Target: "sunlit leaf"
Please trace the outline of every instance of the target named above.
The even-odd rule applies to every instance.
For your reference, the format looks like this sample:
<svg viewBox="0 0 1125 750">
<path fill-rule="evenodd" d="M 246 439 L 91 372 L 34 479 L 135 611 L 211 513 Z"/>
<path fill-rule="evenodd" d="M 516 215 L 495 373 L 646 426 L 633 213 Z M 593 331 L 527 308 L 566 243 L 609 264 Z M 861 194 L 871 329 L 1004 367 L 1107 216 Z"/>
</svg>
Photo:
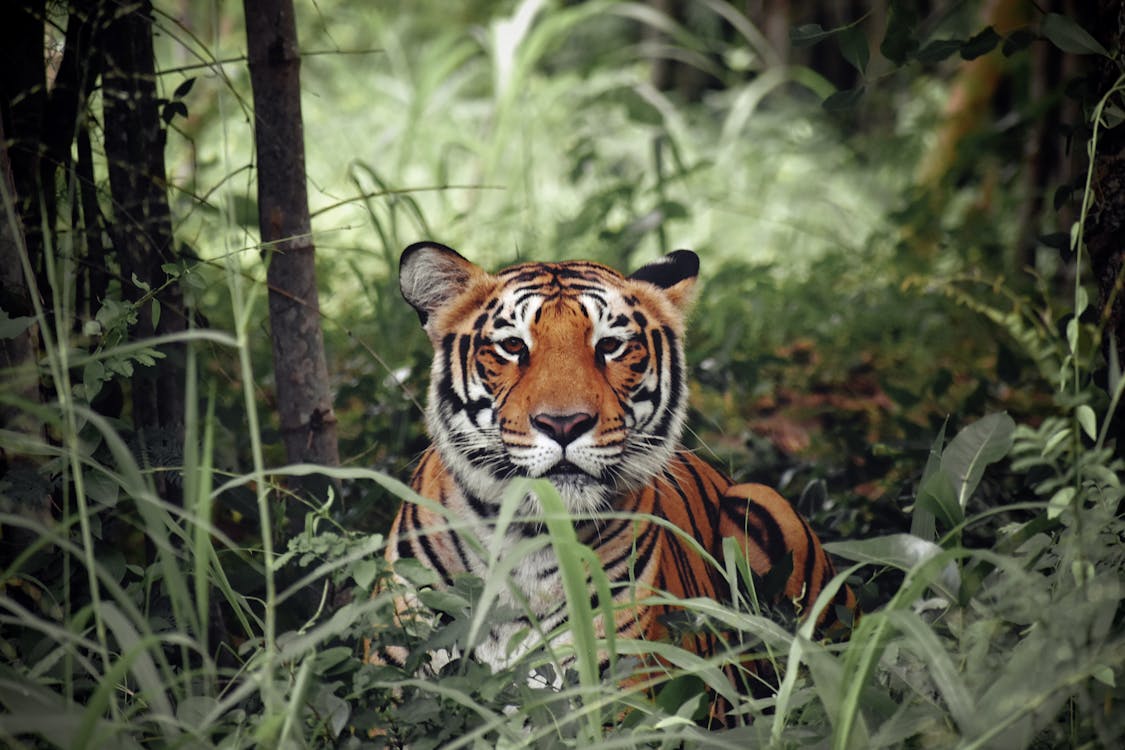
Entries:
<svg viewBox="0 0 1125 750">
<path fill-rule="evenodd" d="M 1091 676 L 1100 682 L 1110 687 L 1116 687 L 1115 677 L 1113 668 L 1107 665 L 1100 665 L 1092 671 Z"/>
<path fill-rule="evenodd" d="M 1088 307 L 1089 301 L 1088 294 L 1083 286 L 1078 286 L 1075 293 L 1075 315 L 1080 316 Z"/>
<path fill-rule="evenodd" d="M 905 571 L 910 571 L 946 551 L 941 546 L 933 542 L 908 534 L 892 534 L 869 539 L 835 542 L 824 545 L 832 554 L 858 562 L 864 562 L 893 567 Z M 960 587 L 960 575 L 954 563 L 949 563 L 938 572 L 932 583 L 940 588 L 948 597 L 953 598 Z"/>
<path fill-rule="evenodd" d="M 1049 519 L 1057 518 L 1062 512 L 1070 506 L 1077 492 L 1075 487 L 1071 486 L 1060 488 L 1048 502 L 1047 515 Z"/>
<path fill-rule="evenodd" d="M 1097 440 L 1097 421 L 1096 416 L 1092 408 L 1089 405 L 1084 404 L 1077 406 L 1076 413 L 1076 418 L 1083 430 L 1091 440 Z"/>
</svg>

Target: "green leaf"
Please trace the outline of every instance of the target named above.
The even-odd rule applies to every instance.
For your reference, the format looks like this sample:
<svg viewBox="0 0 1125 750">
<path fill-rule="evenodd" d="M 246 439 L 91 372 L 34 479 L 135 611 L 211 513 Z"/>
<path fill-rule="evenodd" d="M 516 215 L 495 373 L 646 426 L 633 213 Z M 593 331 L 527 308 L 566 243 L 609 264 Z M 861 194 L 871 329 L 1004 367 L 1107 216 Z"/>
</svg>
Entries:
<svg viewBox="0 0 1125 750">
<path fill-rule="evenodd" d="M 863 540 L 851 540 L 825 544 L 825 548 L 832 554 L 850 560 L 892 567 L 905 571 L 913 570 L 945 551 L 936 543 L 908 534 L 899 533 Z M 932 583 L 952 599 L 961 586 L 959 573 L 955 564 L 951 562 L 943 568 Z"/>
<path fill-rule="evenodd" d="M 1078 286 L 1075 293 L 1075 316 L 1079 316 L 1088 308 L 1089 302 L 1088 294 L 1085 288 L 1081 286 Z"/>
<path fill-rule="evenodd" d="M 7 312 L 0 310 L 0 340 L 11 339 L 23 334 L 35 321 L 34 317 L 26 316 L 22 316 L 14 318 L 9 318 Z"/>
<path fill-rule="evenodd" d="M 1096 54 L 1108 56 L 1108 52 L 1105 47 L 1072 19 L 1056 13 L 1048 13 L 1043 20 L 1041 27 L 1042 34 L 1057 47 L 1063 51 L 1073 54 Z"/>
<path fill-rule="evenodd" d="M 1078 354 L 1079 336 L 1079 326 L 1078 319 L 1075 317 L 1069 320 L 1066 327 L 1066 336 L 1069 348 L 1072 353 Z"/>
<path fill-rule="evenodd" d="M 1083 430 L 1091 440 L 1097 440 L 1097 421 L 1096 416 L 1092 408 L 1089 405 L 1083 404 L 1077 407 L 1076 414 L 1076 418 Z"/>
<path fill-rule="evenodd" d="M 211 696 L 201 695 L 197 696 L 187 696 L 178 702 L 176 708 L 176 719 L 185 726 L 197 732 L 203 725 L 203 721 L 218 705 L 218 700 Z"/>
<path fill-rule="evenodd" d="M 960 431 L 944 452 L 942 458 L 942 471 L 952 482 L 958 503 L 962 511 L 979 483 L 987 466 L 1005 457 L 1012 446 L 1015 423 L 1007 413 L 1002 412 L 984 417 Z"/>
<path fill-rule="evenodd" d="M 27 679 L 0 678 L 0 702 L 7 710 L 0 713 L 0 735 L 10 737 L 27 734 L 37 734 L 57 747 L 74 747 L 80 740 L 79 734 L 83 713 L 78 706 L 65 700 L 62 696 Z M 125 750 L 141 747 L 133 738 L 114 728 L 106 721 L 99 718 L 90 733 L 104 738 L 113 737 L 113 746 Z"/>
<path fill-rule="evenodd" d="M 186 79 L 177 86 L 172 95 L 172 99 L 180 99 L 188 94 L 196 81 L 196 77 L 192 77 Z"/>
<path fill-rule="evenodd" d="M 911 518 L 911 534 L 931 542 L 936 538 L 935 514 L 932 509 L 916 503 Z M 946 429 L 948 425 L 948 417 L 944 422 L 930 449 L 920 486 L 924 485 L 934 475 L 940 473 L 941 455 L 944 445 Z"/>
<path fill-rule="evenodd" d="M 1038 242 L 1046 246 L 1057 250 L 1064 251 L 1069 250 L 1070 246 L 1070 234 L 1065 232 L 1056 232 L 1042 235 L 1038 237 Z"/>
<path fill-rule="evenodd" d="M 439 585 L 441 580 L 438 574 L 433 570 L 414 558 L 400 558 L 393 563 L 394 572 L 399 576 L 417 587 Z"/>
<path fill-rule="evenodd" d="M 944 527 L 948 529 L 955 527 L 964 519 L 963 508 L 958 502 L 954 484 L 950 477 L 943 471 L 938 471 L 925 479 L 919 486 L 915 503 L 915 513 L 919 509 L 930 514 L 935 519 L 940 519 Z"/>
<path fill-rule="evenodd" d="M 102 386 L 110 377 L 110 375 L 101 361 L 97 360 L 91 360 L 84 365 L 83 370 L 83 383 L 86 401 L 91 402 L 101 390 Z"/>
<path fill-rule="evenodd" d="M 1000 43 L 1001 39 L 992 26 L 988 26 L 982 31 L 972 37 L 962 46 L 960 54 L 963 59 L 967 61 L 975 59 L 993 50 Z"/>
<path fill-rule="evenodd" d="M 120 484 L 111 477 L 104 474 L 97 474 L 89 473 L 85 478 L 85 489 L 88 496 L 99 504 L 110 508 L 115 507 L 120 495 Z"/>
<path fill-rule="evenodd" d="M 870 57 L 869 43 L 865 33 L 857 26 L 848 26 L 841 30 L 837 38 L 842 56 L 861 73 L 865 73 Z"/>
<path fill-rule="evenodd" d="M 169 124 L 178 115 L 187 118 L 188 112 L 186 105 L 181 101 L 171 101 L 164 105 L 161 111 L 161 117 L 164 123 Z"/>
<path fill-rule="evenodd" d="M 1106 665 L 1100 665 L 1091 672 L 1091 676 L 1095 679 L 1110 687 L 1116 687 L 1114 672 L 1110 666 Z"/>
<path fill-rule="evenodd" d="M 794 48 L 801 48 L 811 46 L 837 33 L 838 29 L 827 30 L 823 29 L 820 24 L 811 23 L 813 24 L 805 24 L 795 27 L 790 30 L 790 42 Z"/>
<path fill-rule="evenodd" d="M 434 610 L 454 615 L 462 614 L 469 609 L 470 603 L 467 599 L 446 589 L 437 590 L 428 589 L 417 592 L 418 599 L 427 607 Z"/>
<path fill-rule="evenodd" d="M 886 58 L 897 65 L 903 65 L 908 57 L 918 48 L 918 42 L 914 37 L 914 31 L 918 21 L 918 13 L 912 2 L 904 1 L 892 1 L 889 10 L 887 27 L 883 41 L 880 46 L 880 50 Z"/>
<path fill-rule="evenodd" d="M 352 569 L 351 575 L 356 584 L 361 588 L 367 590 L 370 588 L 379 570 L 379 566 L 374 560 L 363 560 L 356 563 Z"/>
<path fill-rule="evenodd" d="M 865 91 L 865 86 L 860 86 L 852 89 L 846 89 L 837 91 L 825 99 L 822 104 L 823 108 L 827 111 L 840 111 L 852 109 L 856 106 L 862 97 Z"/>
<path fill-rule="evenodd" d="M 926 63 L 935 63 L 946 59 L 961 50 L 964 44 L 963 40 L 953 39 L 943 39 L 930 42 L 923 47 L 916 53 L 915 57 L 919 62 Z"/>
<path fill-rule="evenodd" d="M 1053 196 L 1052 203 L 1054 210 L 1057 211 L 1069 200 L 1075 190 L 1072 186 L 1064 184 L 1058 187 L 1055 191 Z"/>
<path fill-rule="evenodd" d="M 132 283 L 141 290 L 145 292 L 151 292 L 151 285 L 144 281 L 139 278 L 135 272 L 131 276 Z"/>
<path fill-rule="evenodd" d="M 1068 486 L 1062 488 L 1056 492 L 1048 502 L 1047 515 L 1049 519 L 1055 519 L 1066 509 L 1070 506 L 1077 492 L 1076 488 L 1072 486 Z"/>
<path fill-rule="evenodd" d="M 1002 47 L 1002 54 L 1007 57 L 1025 49 L 1031 45 L 1037 38 L 1035 34 L 1025 29 L 1020 29 L 1013 32 L 1005 38 Z"/>
<path fill-rule="evenodd" d="M 971 732 L 977 710 L 972 692 L 963 681 L 946 645 L 917 613 L 909 610 L 893 610 L 885 613 L 889 620 L 905 637 L 905 645 L 919 657 L 926 666 L 926 674 L 943 698 L 953 720 L 962 732 Z"/>
</svg>

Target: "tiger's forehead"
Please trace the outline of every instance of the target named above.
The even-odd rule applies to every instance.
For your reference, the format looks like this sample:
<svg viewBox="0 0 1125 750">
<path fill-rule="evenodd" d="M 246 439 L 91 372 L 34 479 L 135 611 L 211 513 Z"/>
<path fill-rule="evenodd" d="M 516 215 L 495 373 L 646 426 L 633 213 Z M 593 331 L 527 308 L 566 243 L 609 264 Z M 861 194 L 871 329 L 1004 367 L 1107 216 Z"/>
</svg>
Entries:
<svg viewBox="0 0 1125 750">
<path fill-rule="evenodd" d="M 496 274 L 502 284 L 502 294 L 520 290 L 535 291 L 545 294 L 578 294 L 588 291 L 599 291 L 606 286 L 621 288 L 625 279 L 619 272 L 607 266 L 589 261 L 568 261 L 549 263 L 523 263 L 502 270 Z"/>
<path fill-rule="evenodd" d="M 510 267 L 499 272 L 495 277 L 499 282 L 494 298 L 489 306 L 494 312 L 513 315 L 518 318 L 534 315 L 543 308 L 583 310 L 588 315 L 603 316 L 609 309 L 623 304 L 635 304 L 636 300 L 627 294 L 628 280 L 614 269 L 590 261 L 570 261 L 554 263 L 526 263 Z"/>
</svg>

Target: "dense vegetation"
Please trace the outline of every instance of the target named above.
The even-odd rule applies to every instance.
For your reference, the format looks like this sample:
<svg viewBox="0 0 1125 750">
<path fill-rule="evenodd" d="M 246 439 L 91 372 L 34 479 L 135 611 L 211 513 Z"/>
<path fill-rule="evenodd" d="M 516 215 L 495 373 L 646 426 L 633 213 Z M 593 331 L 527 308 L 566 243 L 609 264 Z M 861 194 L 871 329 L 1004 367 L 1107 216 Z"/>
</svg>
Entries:
<svg viewBox="0 0 1125 750">
<path fill-rule="evenodd" d="M 780 36 L 736 4 L 585 2 L 353 3 L 325 0 L 299 7 L 305 139 L 324 335 L 335 400 L 341 467 L 285 466 L 271 367 L 263 257 L 259 252 L 250 87 L 243 19 L 198 3 L 156 3 L 153 19 L 175 256 L 155 285 L 112 259 L 102 295 L 87 294 L 91 236 L 119 239 L 80 199 L 91 184 L 109 216 L 110 126 L 93 85 L 85 125 L 94 136 L 90 180 L 80 152 L 49 195 L 21 205 L 5 186 L 3 223 L 30 238 L 18 265 L 32 290 L 30 311 L 1 306 L 0 338 L 38 333 L 31 392 L 15 366 L 5 370 L 0 575 L 0 742 L 13 747 L 167 747 L 568 746 L 1113 747 L 1125 742 L 1125 524 L 1122 520 L 1121 338 L 1114 335 L 1123 273 L 1097 251 L 1114 225 L 1098 159 L 1120 154 L 1125 85 L 1118 29 L 1020 3 L 891 3 L 830 20 L 798 1 Z M 606 676 L 581 657 L 559 693 L 527 683 L 541 649 L 510 673 L 495 674 L 465 658 L 434 679 L 415 671 L 432 648 L 458 643 L 464 652 L 488 624 L 503 574 L 434 592 L 425 569 L 401 569 L 441 623 L 405 632 L 392 621 L 380 549 L 412 464 L 426 443 L 421 415 L 429 348 L 396 284 L 397 253 L 421 237 L 448 243 L 487 268 L 522 259 L 593 258 L 627 270 L 678 246 L 699 251 L 704 272 L 687 352 L 694 388 L 687 442 L 733 475 L 776 485 L 815 521 L 867 610 L 848 643 L 826 644 L 754 602 L 687 602 L 683 627 L 724 627 L 780 669 L 770 698 L 739 697 L 719 670 L 737 656 L 700 660 L 668 644 L 609 643 L 616 665 Z M 175 286 L 183 295 L 183 433 L 154 440 L 130 396 L 137 373 L 168 359 L 157 333 L 161 290 Z M 408 647 L 409 670 L 361 665 L 363 637 Z M 584 578 L 582 552 L 568 524 L 551 520 L 548 537 L 567 569 Z M 620 687 L 641 648 L 664 655 L 668 674 L 652 683 Z M 708 689 L 728 695 L 745 725 L 721 731 L 702 719 Z M 578 654 L 595 653 L 588 601 L 569 602 Z M 45 5 L 50 35 L 62 44 L 75 5 Z M 338 481 L 311 497 L 298 478 L 319 471 Z M 745 569 L 735 555 L 721 563 L 734 583 Z"/>
</svg>

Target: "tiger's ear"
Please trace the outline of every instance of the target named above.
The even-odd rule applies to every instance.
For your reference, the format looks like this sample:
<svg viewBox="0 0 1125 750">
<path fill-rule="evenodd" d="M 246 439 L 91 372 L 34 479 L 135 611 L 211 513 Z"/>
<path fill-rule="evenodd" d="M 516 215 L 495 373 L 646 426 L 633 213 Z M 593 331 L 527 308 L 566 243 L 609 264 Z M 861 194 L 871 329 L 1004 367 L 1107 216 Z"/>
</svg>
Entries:
<svg viewBox="0 0 1125 750">
<path fill-rule="evenodd" d="M 466 289 L 474 275 L 481 273 L 481 269 L 450 248 L 438 243 L 426 241 L 412 244 L 405 249 L 400 259 L 400 290 L 406 300 L 418 313 L 421 322 L 424 327 L 431 315 Z"/>
<path fill-rule="evenodd" d="M 699 256 L 690 250 L 677 250 L 640 268 L 630 275 L 630 279 L 647 282 L 663 289 L 667 297 L 678 307 L 686 310 L 694 299 L 693 292 L 699 269 Z"/>
</svg>

